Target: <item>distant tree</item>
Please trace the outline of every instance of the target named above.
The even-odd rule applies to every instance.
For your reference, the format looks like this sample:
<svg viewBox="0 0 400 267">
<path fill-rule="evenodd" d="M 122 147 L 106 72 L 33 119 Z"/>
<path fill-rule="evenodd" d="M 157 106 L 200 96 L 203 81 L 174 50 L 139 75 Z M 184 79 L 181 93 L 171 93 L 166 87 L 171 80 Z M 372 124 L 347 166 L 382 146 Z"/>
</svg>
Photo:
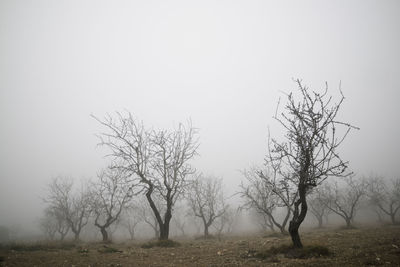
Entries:
<svg viewBox="0 0 400 267">
<path fill-rule="evenodd" d="M 68 233 L 70 229 L 70 225 L 66 219 L 64 215 L 59 209 L 55 209 L 50 207 L 45 208 L 44 217 L 40 220 L 40 225 L 42 229 L 46 236 L 50 238 L 50 241 L 54 239 L 57 232 L 60 236 L 60 240 L 63 241 L 65 237 Z"/>
<path fill-rule="evenodd" d="M 123 224 L 121 214 L 116 221 L 109 226 L 107 230 L 109 242 L 110 241 L 114 240 L 115 233 L 116 233 L 119 228 L 120 230 L 122 226 L 123 228 Z"/>
<path fill-rule="evenodd" d="M 108 231 L 111 225 L 117 222 L 123 210 L 127 207 L 133 196 L 135 194 L 133 186 L 128 184 L 128 176 L 121 169 L 112 166 L 102 171 L 98 176 L 97 181 L 93 183 L 91 192 L 92 202 L 92 208 L 94 215 L 94 225 L 99 228 L 102 235 L 103 242 L 109 242 L 110 240 Z"/>
<path fill-rule="evenodd" d="M 371 208 L 373 212 L 377 215 L 377 222 L 382 224 L 383 222 L 384 224 L 385 220 L 386 215 L 380 208 L 375 205 L 372 205 Z"/>
<path fill-rule="evenodd" d="M 198 174 L 191 183 L 190 189 L 187 195 L 188 202 L 192 213 L 196 217 L 200 218 L 203 223 L 204 229 L 204 234 L 205 238 L 209 238 L 209 229 L 216 219 L 224 215 L 228 207 L 225 201 L 222 188 L 222 180 L 214 177 L 206 177 L 201 174 Z"/>
<path fill-rule="evenodd" d="M 49 214 L 46 209 L 44 216 L 41 218 L 40 219 L 39 225 L 42 232 L 43 232 L 47 239 L 52 240 L 54 240 L 57 232 L 57 224 L 54 217 Z"/>
<path fill-rule="evenodd" d="M 236 218 L 237 214 L 233 209 L 228 206 L 227 206 L 226 210 L 221 216 L 216 219 L 214 224 L 211 226 L 213 226 L 219 239 L 220 241 L 223 233 L 229 234 L 233 232 L 233 228 L 236 222 Z"/>
<path fill-rule="evenodd" d="M 0 224 L 0 244 L 9 242 L 10 240 L 10 229 L 9 231 L 8 227 L 2 226 Z"/>
<path fill-rule="evenodd" d="M 74 234 L 74 240 L 79 240 L 79 237 L 82 230 L 87 224 L 91 215 L 90 196 L 89 189 L 84 184 L 79 191 L 75 193 L 72 199 L 72 209 L 66 218 L 70 226 L 71 230 Z"/>
<path fill-rule="evenodd" d="M 353 176 L 344 180 L 345 187 L 339 187 L 337 181 L 333 185 L 327 184 L 326 187 L 326 192 L 325 199 L 323 200 L 327 208 L 344 219 L 347 227 L 351 227 L 363 197 L 366 193 L 367 185 L 365 179 L 355 179 Z"/>
<path fill-rule="evenodd" d="M 169 238 L 169 231 L 173 208 L 175 203 L 183 193 L 187 185 L 187 177 L 195 172 L 189 162 L 196 154 L 198 145 L 196 129 L 192 127 L 191 122 L 186 126 L 179 124 L 178 128 L 172 131 L 162 130 L 158 131 L 145 129 L 142 123 L 137 122 L 130 113 L 126 117 L 118 112 L 115 119 L 109 116 L 102 120 L 94 118 L 108 129 L 109 133 L 104 133 L 99 136 L 101 140 L 100 144 L 105 145 L 111 149 L 111 155 L 121 163 L 118 167 L 129 173 L 133 182 L 138 182 L 143 186 L 143 191 L 152 210 L 157 220 L 160 233 L 160 239 L 164 240 Z M 154 201 L 155 198 L 162 198 L 164 208 L 163 215 Z"/>
<path fill-rule="evenodd" d="M 255 220 L 257 224 L 258 224 L 262 231 L 269 231 L 267 230 L 274 232 L 276 231 L 274 225 L 273 221 L 272 221 L 271 217 L 266 214 L 262 212 L 258 212 L 254 210 L 253 211 L 252 216 Z"/>
<path fill-rule="evenodd" d="M 203 223 L 200 218 L 193 216 L 190 215 L 190 213 L 189 212 L 188 223 L 191 227 L 191 231 L 192 230 L 194 235 L 196 236 L 200 236 L 202 233 L 203 232 L 204 234 Z"/>
<path fill-rule="evenodd" d="M 73 180 L 63 177 L 57 177 L 52 179 L 52 180 L 48 186 L 48 194 L 44 201 L 48 204 L 50 209 L 54 212 L 61 216 L 65 219 L 74 235 L 74 239 L 77 241 L 83 228 L 88 222 L 90 215 L 91 210 L 90 209 L 89 195 L 86 188 L 82 187 L 81 191 L 75 193 L 72 191 L 73 185 Z"/>
<path fill-rule="evenodd" d="M 376 209 L 377 214 L 380 215 L 382 211 L 385 214 L 390 217 L 392 224 L 397 224 L 396 217 L 397 212 L 400 210 L 400 179 L 395 179 L 391 180 L 389 184 L 382 178 L 377 177 L 373 178 L 370 178 L 368 182 L 368 189 L 367 193 L 369 201 Z M 379 215 L 380 220 L 382 220 L 382 218 Z"/>
<path fill-rule="evenodd" d="M 176 228 L 180 233 L 181 236 L 186 236 L 186 232 L 185 230 L 187 222 L 187 218 L 188 214 L 184 205 L 180 205 L 178 206 L 176 205 L 175 209 L 175 213 L 173 219 L 172 219 Z"/>
<path fill-rule="evenodd" d="M 128 230 L 130 237 L 131 240 L 134 240 L 136 236 L 136 229 L 138 225 L 142 222 L 142 218 L 140 215 L 140 211 L 138 206 L 132 203 L 124 210 L 122 217 L 122 222 L 121 224 Z"/>
<path fill-rule="evenodd" d="M 287 101 L 282 112 L 278 115 L 279 103 L 274 117 L 286 132 L 283 142 L 276 139 L 269 139 L 267 154 L 265 160 L 266 168 L 273 169 L 274 179 L 280 179 L 274 184 L 278 187 L 274 191 L 284 190 L 288 186 L 293 187 L 297 195 L 293 210 L 293 215 L 289 224 L 289 231 L 294 247 L 299 248 L 303 247 L 298 230 L 306 216 L 308 209 L 306 197 L 310 190 L 319 185 L 330 176 L 342 177 L 350 174 L 346 171 L 349 163 L 342 160 L 338 153 L 338 149 L 351 129 L 357 129 L 348 123 L 342 122 L 336 118 L 344 98 L 343 94 L 337 103 L 333 103 L 333 98 L 327 95 L 328 85 L 323 93 L 312 92 L 297 79 L 298 95 L 292 92 L 287 95 Z"/>
<path fill-rule="evenodd" d="M 249 209 L 253 209 L 264 218 L 264 223 L 272 229 L 275 225 L 283 234 L 287 234 L 286 225 L 291 214 L 293 205 L 296 198 L 296 191 L 292 192 L 291 188 L 287 184 L 287 186 L 278 187 L 276 184 L 276 180 L 267 170 L 261 171 L 255 168 L 250 169 L 242 172 L 247 182 L 240 185 L 240 190 L 238 193 L 244 201 L 244 204 L 240 208 Z M 282 222 L 278 221 L 276 215 L 274 214 L 277 208 L 284 208 L 285 214 Z"/>
<path fill-rule="evenodd" d="M 323 219 L 328 216 L 331 211 L 325 204 L 325 199 L 328 193 L 327 189 L 323 186 L 320 186 L 315 188 L 312 192 L 309 197 L 310 211 L 318 221 L 318 228 L 322 228 L 323 226 Z"/>
</svg>

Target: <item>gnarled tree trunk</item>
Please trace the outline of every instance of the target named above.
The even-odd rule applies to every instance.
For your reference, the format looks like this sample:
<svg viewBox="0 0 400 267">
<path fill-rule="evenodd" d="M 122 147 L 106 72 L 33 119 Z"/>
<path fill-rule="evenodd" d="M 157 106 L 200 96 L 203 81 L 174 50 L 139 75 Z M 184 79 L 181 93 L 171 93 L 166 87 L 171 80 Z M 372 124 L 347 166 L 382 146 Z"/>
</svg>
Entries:
<svg viewBox="0 0 400 267">
<path fill-rule="evenodd" d="M 108 235 L 108 233 L 105 227 L 101 227 L 100 229 L 102 236 L 102 240 L 105 244 L 106 243 L 110 242 Z"/>
<path fill-rule="evenodd" d="M 289 224 L 289 232 L 291 236 L 292 241 L 295 248 L 302 248 L 303 246 L 298 230 L 305 217 L 306 216 L 308 207 L 306 201 L 306 186 L 304 185 L 300 185 L 299 188 L 299 199 L 295 202 L 294 209 L 293 217 Z M 299 206 L 301 205 L 300 214 L 299 211 Z"/>
</svg>

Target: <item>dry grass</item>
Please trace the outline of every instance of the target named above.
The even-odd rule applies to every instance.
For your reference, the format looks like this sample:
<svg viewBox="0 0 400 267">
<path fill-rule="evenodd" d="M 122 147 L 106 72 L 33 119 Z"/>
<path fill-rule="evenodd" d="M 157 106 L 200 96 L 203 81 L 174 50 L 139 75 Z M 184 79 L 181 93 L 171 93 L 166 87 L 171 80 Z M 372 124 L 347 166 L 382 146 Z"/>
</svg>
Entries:
<svg viewBox="0 0 400 267">
<path fill-rule="evenodd" d="M 152 241 L 145 243 L 142 246 L 141 244 L 141 248 L 145 248 L 146 249 L 156 247 L 160 247 L 164 248 L 171 247 L 179 247 L 180 245 L 181 244 L 177 242 L 172 240 L 158 240 L 156 241 Z"/>
<path fill-rule="evenodd" d="M 383 226 L 374 228 L 342 229 L 323 229 L 301 234 L 305 249 L 300 251 L 291 249 L 290 244 L 290 237 L 286 236 L 269 237 L 255 236 L 226 238 L 222 241 L 214 240 L 193 240 L 182 241 L 179 246 L 170 246 L 162 247 L 154 245 L 144 249 L 140 245 L 112 244 L 106 246 L 100 243 L 85 243 L 74 246 L 68 245 L 64 247 L 57 244 L 50 245 L 28 244 L 16 246 L 4 246 L 0 248 L 0 265 L 7 266 L 158 266 L 400 266 L 400 226 Z"/>
</svg>

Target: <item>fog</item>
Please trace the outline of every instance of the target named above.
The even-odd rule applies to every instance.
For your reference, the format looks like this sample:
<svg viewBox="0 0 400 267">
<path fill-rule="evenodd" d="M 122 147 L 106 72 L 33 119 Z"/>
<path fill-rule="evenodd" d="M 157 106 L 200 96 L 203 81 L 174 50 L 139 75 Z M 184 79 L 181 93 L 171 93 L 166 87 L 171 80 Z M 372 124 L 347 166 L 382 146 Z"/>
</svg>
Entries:
<svg viewBox="0 0 400 267">
<path fill-rule="evenodd" d="M 396 1 L 146 1 L 32 1 L 2 0 L 0 7 L 0 225 L 18 225 L 27 231 L 38 232 L 38 220 L 44 209 L 43 199 L 50 178 L 59 175 L 70 176 L 77 180 L 93 178 L 107 164 L 106 149 L 97 146 L 99 139 L 95 136 L 103 129 L 90 115 L 101 117 L 119 111 L 129 111 L 151 128 L 172 127 L 189 119 L 199 130 L 200 146 L 193 164 L 198 170 L 223 178 L 227 194 L 234 194 L 243 178 L 240 171 L 254 164 L 262 164 L 267 148 L 268 126 L 273 137 L 282 135 L 282 128 L 272 119 L 279 97 L 297 87 L 292 78 L 299 78 L 312 89 L 321 91 L 328 82 L 331 94 L 338 94 L 339 84 L 346 98 L 339 117 L 361 128 L 358 132 L 353 130 L 341 147 L 342 158 L 350 161 L 350 168 L 360 175 L 374 173 L 390 178 L 397 178 L 400 174 L 398 158 L 400 129 L 399 123 L 400 71 L 400 3 Z"/>
</svg>

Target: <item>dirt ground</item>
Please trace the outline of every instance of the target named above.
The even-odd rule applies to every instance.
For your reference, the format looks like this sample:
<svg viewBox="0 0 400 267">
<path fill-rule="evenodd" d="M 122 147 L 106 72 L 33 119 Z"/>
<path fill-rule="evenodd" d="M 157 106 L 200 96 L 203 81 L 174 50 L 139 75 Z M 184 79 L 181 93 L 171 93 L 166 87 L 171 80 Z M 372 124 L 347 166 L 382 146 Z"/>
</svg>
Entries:
<svg viewBox="0 0 400 267">
<path fill-rule="evenodd" d="M 180 240 L 180 247 L 165 247 L 141 248 L 142 243 L 132 244 L 112 244 L 106 245 L 99 243 L 87 243 L 62 245 L 48 244 L 29 244 L 0 247 L 0 266 L 136 266 L 400 266 L 400 226 L 383 226 L 377 227 L 350 229 L 334 229 L 314 230 L 301 234 L 304 246 L 318 245 L 327 247 L 332 252 L 329 256 L 300 259 L 287 258 L 284 254 L 277 254 L 272 257 L 261 258 L 253 256 L 257 253 L 265 251 L 273 246 L 277 247 L 285 244 L 290 244 L 290 238 L 285 236 L 251 236 L 227 237 L 220 241 L 216 239 L 208 240 Z"/>
</svg>

